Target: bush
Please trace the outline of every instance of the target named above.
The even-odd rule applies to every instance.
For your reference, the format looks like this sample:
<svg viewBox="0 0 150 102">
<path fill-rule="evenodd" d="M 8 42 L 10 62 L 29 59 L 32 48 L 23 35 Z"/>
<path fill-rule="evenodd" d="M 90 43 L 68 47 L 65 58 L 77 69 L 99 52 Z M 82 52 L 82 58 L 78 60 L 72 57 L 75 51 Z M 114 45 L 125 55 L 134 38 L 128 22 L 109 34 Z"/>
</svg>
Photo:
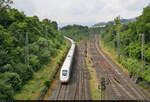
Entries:
<svg viewBox="0 0 150 102">
<path fill-rule="evenodd" d="M 65 46 L 65 41 L 62 35 L 58 32 L 57 27 L 57 23 L 47 19 L 42 20 L 41 22 L 37 16 L 32 17 L 28 17 L 23 13 L 17 10 L 18 9 L 13 9 L 9 6 L 9 2 L 13 0 L 1 0 L 0 3 L 0 78 L 0 83 L 1 87 L 0 92 L 0 97 L 6 98 L 11 97 L 13 91 L 19 90 L 22 85 L 27 81 L 33 77 L 34 71 L 38 71 L 43 65 L 48 63 L 50 60 L 52 58 L 58 54 L 58 49 L 60 49 L 64 44 Z M 26 61 L 29 53 L 29 65 L 27 65 L 25 59 Z M 4 89 L 2 89 L 2 86 L 4 86 Z"/>
<path fill-rule="evenodd" d="M 14 65 L 15 68 L 14 68 L 16 72 L 20 75 L 21 79 L 23 79 L 23 82 L 27 81 L 29 79 L 33 76 L 33 70 L 30 65 L 29 68 L 27 65 L 20 63 Z"/>
<path fill-rule="evenodd" d="M 144 80 L 144 81 L 139 82 L 139 85 L 143 87 L 149 91 L 150 93 L 150 85 L 149 87 L 150 83 L 150 81 L 148 84 L 148 82 Z"/>
<path fill-rule="evenodd" d="M 145 52 L 145 57 L 147 61 L 150 61 L 150 48 L 148 48 Z"/>
<path fill-rule="evenodd" d="M 13 68 L 11 64 L 7 64 L 5 65 L 1 68 L 0 72 L 4 73 L 5 72 L 10 72 L 8 71 L 12 72 L 13 70 Z"/>
<path fill-rule="evenodd" d="M 12 85 L 7 84 L 2 80 L 0 80 L 0 100 L 3 100 L 12 99 L 13 94 L 14 92 L 12 87 L 10 86 Z"/>
<path fill-rule="evenodd" d="M 20 88 L 22 84 L 22 80 L 21 80 L 19 75 L 16 73 L 10 72 L 6 72 L 1 74 L 0 73 L 0 78 L 4 80 L 4 82 L 10 85 L 11 85 L 11 87 L 15 90 L 21 89 Z"/>
<path fill-rule="evenodd" d="M 47 88 L 48 87 L 50 86 L 50 81 L 45 81 L 44 84 Z"/>
<path fill-rule="evenodd" d="M 34 55 L 30 55 L 30 64 L 32 67 L 34 71 L 38 71 L 40 68 L 41 67 L 40 62 L 38 58 L 38 56 Z"/>
</svg>

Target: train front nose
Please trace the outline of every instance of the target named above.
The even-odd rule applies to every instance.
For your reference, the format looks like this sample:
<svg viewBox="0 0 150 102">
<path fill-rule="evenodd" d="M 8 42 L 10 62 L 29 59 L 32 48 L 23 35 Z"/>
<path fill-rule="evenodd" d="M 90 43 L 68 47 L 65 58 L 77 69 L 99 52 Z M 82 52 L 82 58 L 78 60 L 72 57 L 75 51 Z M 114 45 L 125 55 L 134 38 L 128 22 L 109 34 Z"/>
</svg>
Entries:
<svg viewBox="0 0 150 102">
<path fill-rule="evenodd" d="M 60 81 L 63 83 L 67 83 L 69 79 L 68 72 L 67 70 L 62 70 L 61 77 L 60 76 Z"/>
<path fill-rule="evenodd" d="M 62 77 L 61 81 L 60 79 L 61 83 L 67 83 L 68 81 L 68 77 Z"/>
</svg>

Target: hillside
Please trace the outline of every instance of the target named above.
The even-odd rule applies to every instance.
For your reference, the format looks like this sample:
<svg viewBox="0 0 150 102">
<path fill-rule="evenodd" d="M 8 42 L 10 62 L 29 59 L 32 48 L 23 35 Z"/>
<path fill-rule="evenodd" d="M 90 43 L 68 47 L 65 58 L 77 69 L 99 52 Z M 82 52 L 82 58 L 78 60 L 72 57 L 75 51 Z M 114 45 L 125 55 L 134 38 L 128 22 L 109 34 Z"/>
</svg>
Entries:
<svg viewBox="0 0 150 102">
<path fill-rule="evenodd" d="M 121 56 L 117 58 L 117 61 L 130 71 L 131 77 L 132 75 L 134 79 L 137 79 L 136 82 L 143 87 L 149 90 L 150 92 L 150 86 L 149 88 L 150 82 L 150 63 L 149 65 L 150 59 L 150 12 L 150 5 L 143 9 L 143 13 L 137 18 L 135 22 L 132 22 L 124 24 L 119 23 L 115 25 L 109 25 L 105 27 L 101 28 L 96 28 L 101 30 L 101 32 L 100 33 L 102 42 L 106 45 L 104 46 L 107 47 L 109 49 L 110 53 L 114 52 L 117 54 L 113 56 L 119 55 Z M 143 50 L 143 55 L 142 53 Z M 144 45 L 143 43 L 144 41 Z"/>
<path fill-rule="evenodd" d="M 58 31 L 57 23 L 53 21 L 46 19 L 40 21 L 38 17 L 37 16 L 31 17 L 26 16 L 23 12 L 20 12 L 16 9 L 12 9 L 9 5 L 14 2 L 10 0 L 2 0 L 4 1 L 0 1 L 0 99 L 12 99 L 15 92 L 17 92 L 22 89 L 22 86 L 30 80 L 38 70 L 40 70 L 45 65 L 49 63 L 54 57 L 58 55 L 60 49 L 65 46 L 66 42 L 63 38 L 63 37 Z"/>
<path fill-rule="evenodd" d="M 60 29 L 60 30 L 62 34 L 67 36 L 75 40 L 76 41 L 80 41 L 84 39 L 89 36 L 89 32 L 90 34 L 88 27 L 87 26 L 77 25 L 70 25 L 66 26 Z"/>
<path fill-rule="evenodd" d="M 95 26 L 104 26 L 112 24 L 114 24 L 114 21 L 110 21 L 106 22 L 102 22 L 92 25 Z M 123 24 L 136 21 L 136 18 L 133 18 L 129 19 L 122 19 L 119 21 Z"/>
<path fill-rule="evenodd" d="M 105 44 L 105 48 L 106 46 L 109 50 L 111 54 L 113 52 L 116 54 L 114 55 L 115 57 L 118 53 L 118 37 L 117 32 L 120 36 L 119 35 L 120 41 L 120 57 L 115 59 L 119 62 L 117 63 L 119 63 L 123 65 L 130 73 L 136 83 L 150 91 L 149 82 L 150 84 L 150 63 L 149 65 L 150 59 L 150 12 L 150 6 L 148 6 L 144 8 L 143 11 L 142 15 L 141 15 L 135 19 L 122 20 L 116 25 L 112 25 L 111 23 L 115 21 L 108 22 L 107 24 L 111 24 L 102 28 L 98 27 L 94 27 L 83 29 L 84 27 L 69 26 L 62 28 L 62 33 L 63 31 L 65 35 L 66 34 L 76 40 L 85 38 L 87 36 L 90 34 L 96 34 L 100 34 L 102 42 Z M 144 57 L 142 61 L 141 57 L 142 58 L 141 50 L 142 52 L 142 38 L 141 34 L 144 34 L 144 39 L 145 41 L 143 49 Z M 141 66 L 142 64 L 143 62 L 143 67 Z M 88 33 L 90 33 L 89 34 L 85 34 Z"/>
</svg>

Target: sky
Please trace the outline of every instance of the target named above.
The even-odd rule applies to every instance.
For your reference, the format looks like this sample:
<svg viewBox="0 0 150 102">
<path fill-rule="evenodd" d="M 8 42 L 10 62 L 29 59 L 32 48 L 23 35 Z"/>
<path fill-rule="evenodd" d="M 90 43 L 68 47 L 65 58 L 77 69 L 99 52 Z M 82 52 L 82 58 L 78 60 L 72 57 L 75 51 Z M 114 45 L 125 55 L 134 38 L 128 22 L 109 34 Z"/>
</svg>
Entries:
<svg viewBox="0 0 150 102">
<path fill-rule="evenodd" d="M 21 11 L 22 11 L 29 16 L 33 16 L 35 15 L 39 17 L 40 19 L 41 20 L 45 18 L 47 18 L 53 21 L 57 21 L 62 27 L 62 25 L 73 24 L 78 24 L 89 25 L 94 24 L 100 22 L 104 22 L 112 20 L 119 15 L 123 18 L 131 18 L 136 17 L 142 14 L 143 8 L 150 4 L 150 0 L 13 0 L 14 2 L 15 3 L 11 6 Z"/>
</svg>

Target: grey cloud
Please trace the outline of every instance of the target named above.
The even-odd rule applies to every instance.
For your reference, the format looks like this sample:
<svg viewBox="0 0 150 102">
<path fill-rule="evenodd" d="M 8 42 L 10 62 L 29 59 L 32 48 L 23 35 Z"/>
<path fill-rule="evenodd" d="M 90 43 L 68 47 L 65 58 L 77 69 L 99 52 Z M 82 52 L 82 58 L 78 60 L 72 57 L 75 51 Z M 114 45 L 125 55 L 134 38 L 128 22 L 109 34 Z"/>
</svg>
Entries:
<svg viewBox="0 0 150 102">
<path fill-rule="evenodd" d="M 138 11 L 143 9 L 141 8 L 148 6 L 148 5 L 150 2 L 150 0 L 122 0 L 122 2 L 120 2 L 123 7 L 128 10 L 134 11 Z"/>
<path fill-rule="evenodd" d="M 143 7 L 145 7 L 150 1 L 150 0 L 14 0 L 15 2 L 15 7 L 23 11 L 28 15 L 36 15 L 40 17 L 40 19 L 47 18 L 54 20 L 60 23 L 78 22 L 86 23 L 87 22 L 93 22 L 106 21 L 114 19 L 116 16 L 120 15 L 125 18 L 128 18 L 135 17 L 141 14 Z"/>
<path fill-rule="evenodd" d="M 13 3 L 12 7 L 19 9 L 19 10 L 24 12 L 26 14 L 30 16 L 32 16 L 36 10 L 36 8 L 35 8 L 33 3 L 29 1 L 32 1 L 30 0 L 12 0 L 14 1 L 14 5 Z"/>
</svg>

